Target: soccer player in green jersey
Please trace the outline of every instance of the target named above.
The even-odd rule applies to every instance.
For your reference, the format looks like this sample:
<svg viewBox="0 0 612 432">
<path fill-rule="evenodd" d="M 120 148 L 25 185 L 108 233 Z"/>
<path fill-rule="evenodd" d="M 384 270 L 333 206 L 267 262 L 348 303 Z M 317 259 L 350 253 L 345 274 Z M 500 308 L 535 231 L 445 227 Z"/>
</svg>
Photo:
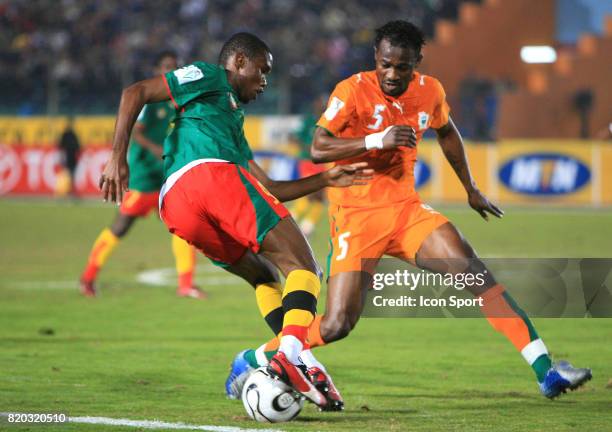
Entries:
<svg viewBox="0 0 612 432">
<path fill-rule="evenodd" d="M 80 280 L 81 292 L 87 296 L 96 296 L 95 282 L 98 273 L 121 238 L 127 234 L 136 219 L 147 216 L 153 209 L 157 209 L 159 192 L 164 180 L 162 160 L 163 142 L 170 129 L 171 122 L 174 117 L 174 107 L 167 100 L 146 105 L 141 111 L 134 128 L 128 152 L 128 163 L 130 167 L 129 184 L 130 190 L 123 201 L 114 222 L 100 233 L 93 246 Z M 201 299 L 205 297 L 205 293 L 192 284 L 195 265 L 195 251 L 190 245 L 178 236 L 172 236 L 172 249 L 175 257 L 178 280 L 177 295 Z M 177 69 L 177 58 L 173 52 L 166 51 L 159 54 L 156 59 L 154 68 L 155 76 Z"/>
<path fill-rule="evenodd" d="M 271 180 L 254 161 L 243 130 L 244 113 L 241 105 L 253 100 L 264 91 L 272 65 L 272 56 L 269 48 L 260 38 L 248 33 L 237 33 L 224 44 L 217 64 L 197 62 L 155 78 L 135 83 L 123 91 L 115 128 L 112 155 L 99 181 L 104 198 L 120 202 L 128 186 L 129 170 L 126 154 L 130 132 L 140 110 L 144 104 L 170 100 L 176 109 L 175 127 L 164 142 L 164 168 L 165 182 L 160 193 L 160 215 L 170 231 L 194 245 L 217 264 L 242 277 L 255 287 L 259 306 L 274 334 L 281 334 L 278 353 L 270 360 L 269 373 L 282 380 L 323 409 L 340 409 L 342 401 L 325 369 L 313 356 L 306 340 L 308 328 L 313 319 L 321 284 L 321 271 L 305 238 L 281 202 L 298 198 L 327 186 L 341 187 L 364 184 L 371 178 L 372 171 L 365 168 L 367 164 L 339 165 L 325 172 L 295 181 L 284 182 Z M 269 263 L 273 264 L 287 279 L 282 289 Z"/>
</svg>

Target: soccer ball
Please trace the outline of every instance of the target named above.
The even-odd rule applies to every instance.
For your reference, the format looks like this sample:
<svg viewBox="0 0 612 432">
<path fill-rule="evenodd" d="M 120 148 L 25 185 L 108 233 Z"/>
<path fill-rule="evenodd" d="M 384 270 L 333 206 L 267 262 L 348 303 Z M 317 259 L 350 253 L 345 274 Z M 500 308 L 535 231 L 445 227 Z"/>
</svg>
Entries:
<svg viewBox="0 0 612 432">
<path fill-rule="evenodd" d="M 290 421 L 296 417 L 300 412 L 304 404 L 304 399 L 286 384 L 279 380 L 272 378 L 264 366 L 251 373 L 244 385 L 242 392 L 242 399 L 245 409 L 250 417 L 259 422 L 266 422 L 273 423 Z"/>
</svg>

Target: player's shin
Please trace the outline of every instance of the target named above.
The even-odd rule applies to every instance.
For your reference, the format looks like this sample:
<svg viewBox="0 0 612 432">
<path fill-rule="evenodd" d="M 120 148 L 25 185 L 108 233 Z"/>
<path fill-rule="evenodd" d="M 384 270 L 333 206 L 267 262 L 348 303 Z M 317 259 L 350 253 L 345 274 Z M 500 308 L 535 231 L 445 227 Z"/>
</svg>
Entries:
<svg viewBox="0 0 612 432">
<path fill-rule="evenodd" d="M 495 330 L 504 334 L 509 341 L 514 345 L 534 371 L 539 382 L 543 381 L 552 364 L 547 348 L 539 337 L 533 325 L 525 313 L 505 290 L 502 285 L 495 285 L 480 296 L 483 300 L 482 312 Z"/>
<path fill-rule="evenodd" d="M 276 336 L 256 349 L 250 349 L 244 352 L 244 357 L 248 362 L 251 367 L 255 368 L 267 365 L 270 358 L 277 352 L 279 345 L 279 341 L 282 334 L 282 330 L 284 315 L 282 304 L 282 288 L 280 283 L 274 282 L 258 284 L 255 289 L 256 299 L 258 307 L 262 316 L 272 331 Z"/>
<path fill-rule="evenodd" d="M 312 272 L 305 270 L 294 270 L 288 274 L 284 291 L 283 292 L 282 303 L 284 314 L 282 334 L 280 342 L 279 351 L 284 353 L 288 360 L 294 364 L 299 364 L 299 355 L 306 343 L 308 333 L 308 329 L 314 318 L 316 311 L 316 307 L 321 285 L 318 276 Z"/>
<path fill-rule="evenodd" d="M 299 355 L 307 344 L 308 329 L 314 317 L 317 300 L 320 290 L 320 281 L 317 275 L 307 270 L 293 270 L 288 274 L 282 300 L 284 315 L 282 335 L 278 352 L 272 357 L 267 369 L 272 376 L 283 381 L 321 408 L 327 407 L 327 399 L 304 374 Z"/>
</svg>

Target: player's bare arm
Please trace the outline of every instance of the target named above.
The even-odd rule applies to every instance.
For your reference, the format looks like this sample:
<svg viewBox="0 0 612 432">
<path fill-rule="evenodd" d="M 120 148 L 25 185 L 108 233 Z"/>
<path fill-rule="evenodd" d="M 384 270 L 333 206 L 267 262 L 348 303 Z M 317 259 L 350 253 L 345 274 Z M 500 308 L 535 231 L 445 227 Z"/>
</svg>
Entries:
<svg viewBox="0 0 612 432">
<path fill-rule="evenodd" d="M 347 165 L 340 165 L 318 174 L 293 181 L 277 181 L 270 179 L 261 167 L 254 161 L 250 161 L 250 169 L 252 174 L 281 202 L 290 201 L 312 193 L 326 187 L 345 187 L 355 185 L 364 185 L 372 178 L 373 170 L 367 168 L 367 163 L 363 162 Z"/>
<path fill-rule="evenodd" d="M 146 136 L 144 133 L 146 128 L 142 123 L 136 122 L 133 128 L 132 135 L 133 133 L 133 138 L 139 144 L 157 157 L 157 158 L 162 159 L 163 154 L 163 150 L 162 146 L 158 145 L 148 138 Z"/>
<path fill-rule="evenodd" d="M 381 132 L 358 138 L 338 138 L 331 135 L 325 129 L 320 127 L 316 129 L 311 148 L 311 155 L 313 162 L 318 163 L 332 162 L 360 155 L 374 149 L 392 149 L 400 147 L 416 147 L 416 135 L 412 127 L 401 125 L 397 125 L 388 128 Z"/>
<path fill-rule="evenodd" d="M 99 185 L 105 201 L 109 199 L 113 202 L 121 202 L 124 193 L 127 189 L 129 172 L 126 157 L 129 140 L 134 123 L 145 104 L 170 99 L 162 75 L 154 78 L 141 81 L 131 85 L 123 90 L 116 120 L 111 157 L 100 178 Z"/>
<path fill-rule="evenodd" d="M 485 197 L 476 186 L 476 184 L 471 174 L 464 147 L 461 135 L 454 124 L 450 116 L 447 124 L 436 130 L 438 141 L 446 158 L 452 167 L 465 189 L 468 195 L 468 201 L 471 207 L 476 211 L 486 220 L 488 220 L 487 212 L 499 218 L 503 216 L 504 212 Z"/>
</svg>

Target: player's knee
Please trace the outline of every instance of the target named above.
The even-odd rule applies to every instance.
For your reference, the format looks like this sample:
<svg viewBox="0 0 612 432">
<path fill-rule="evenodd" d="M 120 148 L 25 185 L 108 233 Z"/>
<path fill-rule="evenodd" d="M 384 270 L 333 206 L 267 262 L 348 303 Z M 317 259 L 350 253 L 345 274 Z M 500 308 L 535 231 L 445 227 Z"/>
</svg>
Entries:
<svg viewBox="0 0 612 432">
<path fill-rule="evenodd" d="M 110 228 L 112 233 L 119 238 L 123 237 L 129 230 L 135 218 L 130 216 L 127 216 L 120 214 L 115 220 Z"/>
<path fill-rule="evenodd" d="M 269 283 L 280 283 L 281 281 L 278 271 L 270 265 L 266 263 L 266 264 L 261 266 L 256 273 L 253 274 L 248 282 L 254 287 L 260 284 Z"/>
<path fill-rule="evenodd" d="M 305 270 L 312 273 L 316 275 L 320 282 L 322 282 L 323 275 L 323 271 L 321 267 L 314 260 L 311 262 L 306 262 L 296 263 L 290 267 L 288 273 L 295 270 Z"/>
<path fill-rule="evenodd" d="M 347 313 L 343 314 L 335 314 L 332 316 L 326 315 L 321 324 L 321 335 L 326 342 L 333 342 L 347 337 L 354 328 L 357 322 L 357 319 L 355 319 Z"/>
<path fill-rule="evenodd" d="M 111 231 L 116 237 L 120 238 L 126 235 L 129 229 L 130 225 L 131 224 L 121 223 L 116 223 L 111 226 Z"/>
</svg>

